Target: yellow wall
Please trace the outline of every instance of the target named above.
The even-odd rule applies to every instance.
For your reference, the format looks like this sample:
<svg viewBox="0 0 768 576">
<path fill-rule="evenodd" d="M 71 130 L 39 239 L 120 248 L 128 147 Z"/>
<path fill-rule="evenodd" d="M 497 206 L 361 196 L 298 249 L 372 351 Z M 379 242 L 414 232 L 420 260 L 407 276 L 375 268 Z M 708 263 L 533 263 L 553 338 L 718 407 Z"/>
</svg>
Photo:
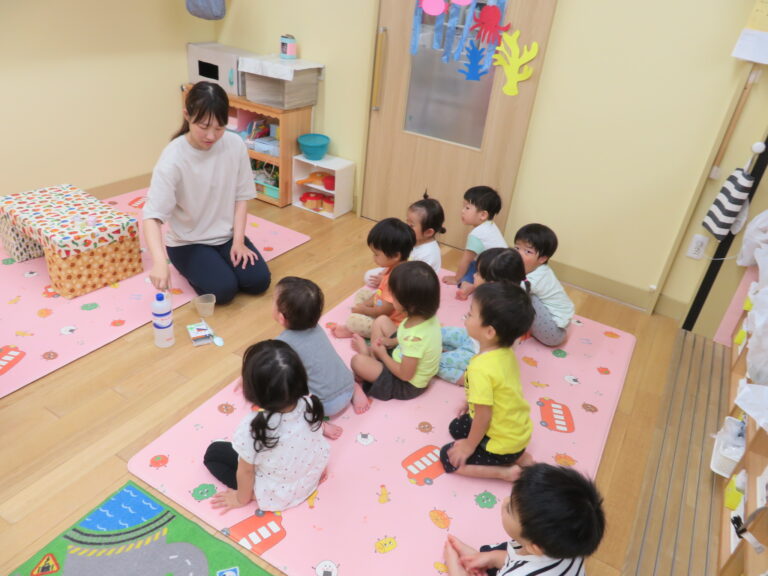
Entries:
<svg viewBox="0 0 768 576">
<path fill-rule="evenodd" d="M 216 39 L 218 25 L 188 15 L 182 0 L 137 0 L 129 2 L 110 0 L 37 0 L 20 2 L 0 0 L 0 105 L 4 137 L 0 138 L 1 194 L 61 183 L 72 183 L 86 189 L 150 172 L 159 154 L 181 122 L 181 105 L 178 86 L 186 80 L 186 42 Z"/>
<path fill-rule="evenodd" d="M 577 2 L 559 1 L 506 233 L 510 239 L 519 226 L 532 220 L 548 223 L 563 240 L 554 260 L 564 268 L 563 278 L 581 279 L 588 287 L 645 308 L 655 299 L 650 287 L 661 289 L 665 262 L 676 250 L 677 235 L 687 223 L 686 214 L 734 93 L 747 65 L 729 56 L 754 0 L 738 0 L 727 3 L 653 0 L 639 4 L 584 0 Z M 697 283 L 699 263 L 675 277 L 673 297 L 685 302 Z"/>
<path fill-rule="evenodd" d="M 562 0 L 558 6 L 506 231 L 509 239 L 523 222 L 542 221 L 552 226 L 563 240 L 555 260 L 563 279 L 645 308 L 656 302 L 649 286 L 659 287 L 665 307 L 676 312 L 686 309 L 707 264 L 680 256 L 721 183 L 709 183 L 697 202 L 700 184 L 748 65 L 729 56 L 754 0 L 713 3 L 652 0 L 639 4 Z M 139 0 L 128 3 L 88 0 L 15 2 L 0 0 L 0 66 L 5 135 L 0 144 L 3 172 L 2 191 L 9 192 L 60 182 L 71 182 L 87 188 L 148 173 L 179 121 L 178 85 L 186 80 L 186 42 L 215 40 L 261 53 L 276 53 L 282 32 L 296 35 L 301 57 L 327 64 L 314 117 L 314 128 L 332 137 L 330 152 L 357 162 L 356 198 L 361 194 L 378 1 L 317 0 L 229 0 L 226 20 L 213 24 L 188 15 L 181 0 Z M 767 78 L 756 87 L 723 166 L 726 170 L 745 161 L 745 145 L 761 138 L 767 122 L 764 104 Z M 713 325 L 739 274 L 730 262 L 724 269 L 703 323 Z"/>
<path fill-rule="evenodd" d="M 325 64 L 324 79 L 319 84 L 319 96 L 313 119 L 313 130 L 330 136 L 329 154 L 353 160 L 356 165 L 356 181 L 355 194 L 358 205 L 362 186 L 362 171 L 365 155 L 370 97 L 371 76 L 377 15 L 377 1 L 325 0 L 321 1 L 301 0 L 275 2 L 274 0 L 233 0 L 218 41 L 223 44 L 236 46 L 261 54 L 274 54 L 279 52 L 281 34 L 291 34 L 296 36 L 300 58 Z"/>
</svg>

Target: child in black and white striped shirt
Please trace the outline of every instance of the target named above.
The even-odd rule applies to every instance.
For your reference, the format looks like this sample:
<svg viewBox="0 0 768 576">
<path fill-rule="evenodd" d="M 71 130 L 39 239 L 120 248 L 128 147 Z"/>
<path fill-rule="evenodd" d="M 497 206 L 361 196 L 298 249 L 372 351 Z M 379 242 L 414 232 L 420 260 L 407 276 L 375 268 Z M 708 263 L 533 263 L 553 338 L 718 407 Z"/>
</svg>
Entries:
<svg viewBox="0 0 768 576">
<path fill-rule="evenodd" d="M 511 538 L 509 542 L 496 547 L 482 546 L 479 551 L 450 535 L 444 547 L 445 561 L 449 576 L 464 576 L 486 572 L 490 575 L 505 576 L 539 575 L 544 576 L 584 576 L 584 559 L 596 550 L 604 534 L 605 520 L 601 497 L 592 481 L 572 469 L 539 463 L 523 468 L 513 485 L 511 496 L 503 501 L 501 514 L 503 528 Z"/>
</svg>

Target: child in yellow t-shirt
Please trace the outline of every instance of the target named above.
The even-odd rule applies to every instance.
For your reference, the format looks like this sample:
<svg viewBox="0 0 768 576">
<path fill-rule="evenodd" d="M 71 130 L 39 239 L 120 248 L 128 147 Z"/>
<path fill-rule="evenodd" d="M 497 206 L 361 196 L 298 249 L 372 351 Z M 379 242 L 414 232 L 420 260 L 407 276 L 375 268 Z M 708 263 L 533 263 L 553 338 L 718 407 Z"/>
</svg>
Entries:
<svg viewBox="0 0 768 576">
<path fill-rule="evenodd" d="M 449 424 L 449 433 L 456 440 L 442 447 L 441 460 L 446 471 L 474 477 L 513 480 L 517 472 L 515 464 L 531 463 L 532 459 L 524 453 L 532 432 L 529 405 L 523 396 L 518 364 L 511 345 L 528 331 L 533 321 L 534 313 L 530 298 L 520 285 L 506 283 L 481 284 L 475 291 L 470 310 L 465 319 L 467 334 L 479 342 L 479 352 L 468 364 L 464 383 L 467 403 L 458 416 Z"/>
</svg>

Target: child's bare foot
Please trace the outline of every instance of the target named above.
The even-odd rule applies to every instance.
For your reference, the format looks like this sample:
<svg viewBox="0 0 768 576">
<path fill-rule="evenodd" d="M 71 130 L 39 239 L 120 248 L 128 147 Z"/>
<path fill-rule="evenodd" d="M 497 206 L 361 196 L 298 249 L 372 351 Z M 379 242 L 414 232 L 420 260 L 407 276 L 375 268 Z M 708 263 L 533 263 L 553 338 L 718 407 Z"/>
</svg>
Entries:
<svg viewBox="0 0 768 576">
<path fill-rule="evenodd" d="M 526 451 L 519 457 L 515 464 L 520 467 L 526 467 L 535 464 L 535 461 L 529 452 Z"/>
<path fill-rule="evenodd" d="M 325 482 L 328 478 L 328 470 L 329 469 L 325 468 L 321 475 L 320 479 L 319 480 L 319 484 L 321 484 Z"/>
<path fill-rule="evenodd" d="M 354 388 L 353 392 L 352 401 L 353 409 L 356 414 L 361 414 L 369 410 L 370 405 L 370 401 L 369 399 L 363 390 L 360 384 L 356 382 Z"/>
<path fill-rule="evenodd" d="M 343 428 L 339 426 L 328 421 L 324 421 L 322 425 L 323 431 L 323 435 L 328 438 L 334 440 L 339 438 L 343 432 Z"/>
<path fill-rule="evenodd" d="M 512 466 L 499 468 L 502 470 L 502 479 L 507 482 L 514 483 L 519 477 L 522 471 L 521 465 L 517 464 L 513 464 Z"/>
<path fill-rule="evenodd" d="M 460 301 L 465 301 L 468 299 L 468 295 L 464 293 L 461 289 L 460 289 L 456 291 L 455 298 Z"/>
<path fill-rule="evenodd" d="M 359 354 L 366 356 L 370 356 L 371 352 L 365 340 L 358 334 L 354 334 L 350 337 L 352 337 L 352 343 L 351 343 L 353 350 Z"/>
<path fill-rule="evenodd" d="M 354 333 L 342 323 L 331 328 L 331 333 L 337 338 L 351 338 Z"/>
</svg>

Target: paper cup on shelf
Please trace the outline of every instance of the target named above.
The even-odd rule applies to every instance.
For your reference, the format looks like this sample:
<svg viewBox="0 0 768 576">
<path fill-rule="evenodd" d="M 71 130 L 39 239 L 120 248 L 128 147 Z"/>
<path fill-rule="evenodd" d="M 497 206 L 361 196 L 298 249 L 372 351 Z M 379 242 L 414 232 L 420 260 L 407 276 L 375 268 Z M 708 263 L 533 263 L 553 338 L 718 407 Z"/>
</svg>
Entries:
<svg viewBox="0 0 768 576">
<path fill-rule="evenodd" d="M 193 301 L 198 314 L 202 317 L 208 317 L 213 315 L 216 298 L 215 294 L 204 294 L 196 297 Z"/>
</svg>

